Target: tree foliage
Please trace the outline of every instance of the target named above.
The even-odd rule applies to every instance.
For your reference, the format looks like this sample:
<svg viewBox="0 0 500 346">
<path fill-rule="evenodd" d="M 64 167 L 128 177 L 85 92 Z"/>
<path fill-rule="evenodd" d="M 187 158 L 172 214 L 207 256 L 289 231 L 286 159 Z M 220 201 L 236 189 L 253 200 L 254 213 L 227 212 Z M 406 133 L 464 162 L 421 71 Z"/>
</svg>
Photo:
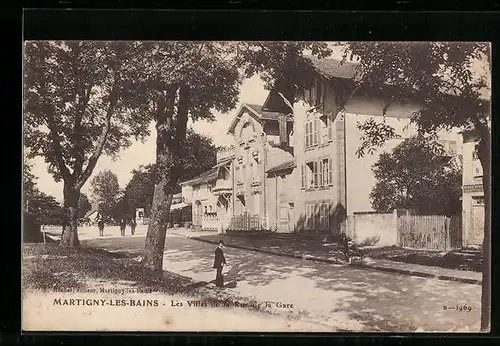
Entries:
<svg viewBox="0 0 500 346">
<path fill-rule="evenodd" d="M 81 218 L 85 217 L 87 214 L 92 208 L 92 206 L 86 194 L 82 193 L 80 195 L 78 206 L 78 217 Z"/>
<path fill-rule="evenodd" d="M 135 83 L 138 77 L 139 57 L 143 47 L 141 43 L 118 41 L 114 42 L 98 41 L 30 41 L 25 43 L 24 78 L 24 143 L 29 149 L 28 157 L 42 156 L 49 167 L 49 171 L 57 181 L 64 180 L 64 214 L 69 230 L 63 233 L 62 245 L 78 246 L 77 225 L 79 193 L 82 187 L 91 175 L 101 154 L 114 155 L 122 148 L 131 145 L 131 138 L 143 138 L 148 132 L 150 104 L 144 102 L 136 96 Z"/>
<path fill-rule="evenodd" d="M 491 250 L 491 101 L 491 48 L 489 43 L 483 42 L 358 42 L 348 42 L 345 54 L 355 54 L 359 59 L 359 68 L 362 76 L 357 83 L 357 88 L 367 88 L 380 91 L 388 104 L 414 102 L 422 105 L 414 115 L 412 121 L 421 133 L 433 134 L 443 129 L 459 128 L 469 132 L 473 132 L 478 142 L 478 156 L 483 169 L 483 184 L 485 203 L 485 211 L 483 249 L 483 263 L 481 328 L 484 332 L 490 329 L 491 278 L 490 274 Z M 367 136 L 368 140 L 364 142 L 365 148 L 374 144 L 369 139 L 374 137 Z"/>
<path fill-rule="evenodd" d="M 179 180 L 180 182 L 188 180 L 197 176 L 213 167 L 216 162 L 216 157 L 217 149 L 213 144 L 211 138 L 196 133 L 188 129 L 184 149 L 185 155 L 181 158 L 183 173 Z M 132 171 L 132 177 L 125 189 L 125 196 L 127 200 L 129 213 L 133 214 L 136 208 L 144 208 L 146 216 L 149 216 L 151 206 L 154 192 L 155 163 L 146 166 L 142 166 Z M 180 193 L 180 185 L 176 191 Z"/>
<path fill-rule="evenodd" d="M 373 208 L 378 211 L 391 211 L 395 209 L 408 209 L 413 210 L 420 214 L 452 215 L 460 212 L 461 208 L 460 195 L 461 197 L 462 176 L 461 169 L 455 157 L 451 159 L 445 155 L 442 145 L 431 139 L 414 137 L 405 140 L 390 153 L 382 153 L 373 167 L 376 183 L 370 195 Z"/>
<path fill-rule="evenodd" d="M 231 43 L 225 42 L 148 42 L 141 61 L 142 76 L 135 81 L 143 91 L 140 96 L 144 103 L 151 104 L 153 109 L 152 115 L 156 124 L 156 137 L 155 187 L 145 247 L 145 265 L 161 273 L 166 230 L 171 202 L 179 180 L 183 175 L 183 162 L 188 118 L 194 121 L 198 119 L 214 120 L 213 111 L 228 112 L 236 106 L 241 80 L 238 69 L 232 58 Z"/>
<path fill-rule="evenodd" d="M 32 165 L 24 159 L 23 164 L 22 176 L 23 180 L 22 184 L 23 188 L 23 208 L 26 209 L 28 205 L 30 200 L 39 193 L 38 189 L 36 185 L 36 178 L 32 172 L 31 173 Z"/>
<path fill-rule="evenodd" d="M 260 41 L 238 42 L 238 54 L 237 59 L 241 65 L 244 72 L 245 76 L 250 77 L 258 74 L 264 82 L 267 89 L 276 89 L 283 93 L 287 100 L 293 103 L 294 98 L 303 87 L 311 83 L 310 64 L 308 64 L 308 57 L 313 56 L 319 58 L 324 58 L 330 55 L 331 51 L 326 42 L 294 41 L 278 42 Z"/>
<path fill-rule="evenodd" d="M 118 207 L 121 197 L 120 193 L 121 193 L 118 181 L 116 174 L 108 170 L 105 170 L 100 172 L 91 179 L 91 193 L 93 199 L 98 206 L 99 214 L 106 219 L 115 220 L 121 216 L 118 213 Z"/>
</svg>

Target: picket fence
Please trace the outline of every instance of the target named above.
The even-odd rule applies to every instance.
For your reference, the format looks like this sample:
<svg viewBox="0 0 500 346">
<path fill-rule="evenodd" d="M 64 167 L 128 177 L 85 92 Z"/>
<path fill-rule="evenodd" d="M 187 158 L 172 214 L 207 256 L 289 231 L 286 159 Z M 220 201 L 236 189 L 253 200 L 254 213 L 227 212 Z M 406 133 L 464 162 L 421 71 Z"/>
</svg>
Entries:
<svg viewBox="0 0 500 346">
<path fill-rule="evenodd" d="M 459 216 L 449 217 L 441 215 L 404 215 L 398 217 L 397 222 L 398 240 L 399 246 L 418 249 L 424 249 L 446 251 L 459 248 L 461 244 L 461 222 Z"/>
<path fill-rule="evenodd" d="M 259 215 L 246 212 L 240 215 L 232 215 L 230 225 L 229 230 L 241 231 L 260 230 L 262 226 L 261 221 Z"/>
</svg>

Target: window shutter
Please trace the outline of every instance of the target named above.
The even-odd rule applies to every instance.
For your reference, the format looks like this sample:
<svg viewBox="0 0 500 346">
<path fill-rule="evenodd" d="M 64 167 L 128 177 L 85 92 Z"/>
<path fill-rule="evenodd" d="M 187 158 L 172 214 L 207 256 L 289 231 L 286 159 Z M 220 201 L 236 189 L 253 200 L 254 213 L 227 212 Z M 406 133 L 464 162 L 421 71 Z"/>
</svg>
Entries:
<svg viewBox="0 0 500 346">
<path fill-rule="evenodd" d="M 301 187 L 304 188 L 305 188 L 305 171 L 304 164 L 302 164 L 301 167 Z"/>
<path fill-rule="evenodd" d="M 328 160 L 329 165 L 328 174 L 328 184 L 333 184 L 333 161 L 330 157 Z"/>
<path fill-rule="evenodd" d="M 313 145 L 318 144 L 318 120 L 316 119 L 314 119 L 313 139 Z"/>
<path fill-rule="evenodd" d="M 322 161 L 321 159 L 318 163 L 318 174 L 319 186 L 324 186 L 323 176 L 325 172 L 323 172 L 323 166 Z"/>
<path fill-rule="evenodd" d="M 318 172 L 317 161 L 314 161 L 313 164 L 313 186 L 316 187 L 318 186 Z"/>
<path fill-rule="evenodd" d="M 304 141 L 304 146 L 306 147 L 308 146 L 307 139 L 307 121 L 304 125 L 304 134 L 305 138 Z"/>
</svg>

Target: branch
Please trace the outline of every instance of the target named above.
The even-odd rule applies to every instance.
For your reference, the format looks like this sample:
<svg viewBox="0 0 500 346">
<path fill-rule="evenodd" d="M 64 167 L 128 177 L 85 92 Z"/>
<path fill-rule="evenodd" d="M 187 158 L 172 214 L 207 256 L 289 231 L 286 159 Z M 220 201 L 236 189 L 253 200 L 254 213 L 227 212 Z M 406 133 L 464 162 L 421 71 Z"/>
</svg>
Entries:
<svg viewBox="0 0 500 346">
<path fill-rule="evenodd" d="M 113 87 L 110 93 L 110 101 L 106 115 L 106 122 L 101 133 L 99 140 L 86 168 L 83 173 L 78 180 L 79 180 L 76 186 L 77 189 L 81 189 L 92 173 L 103 150 L 105 145 L 110 128 L 111 124 L 111 119 L 117 104 L 118 99 L 117 90 L 117 85 L 119 81 L 115 80 Z"/>
<path fill-rule="evenodd" d="M 64 161 L 62 150 L 59 139 L 59 133 L 54 121 L 53 117 L 52 112 L 48 111 L 45 118 L 50 131 L 49 132 L 54 150 L 55 158 L 59 171 L 64 181 L 68 181 L 71 177 L 71 174 L 69 170 Z"/>
<path fill-rule="evenodd" d="M 80 176 L 82 172 L 84 156 L 84 151 L 81 142 L 81 123 L 90 98 L 91 91 L 93 87 L 93 84 L 90 84 L 87 90 L 83 90 L 83 95 L 82 100 L 83 101 L 79 102 L 77 112 L 75 116 L 75 120 L 73 130 L 73 134 L 75 142 L 75 162 L 73 175 L 76 177 Z M 78 94 L 79 96 L 80 92 L 79 90 Z"/>
</svg>

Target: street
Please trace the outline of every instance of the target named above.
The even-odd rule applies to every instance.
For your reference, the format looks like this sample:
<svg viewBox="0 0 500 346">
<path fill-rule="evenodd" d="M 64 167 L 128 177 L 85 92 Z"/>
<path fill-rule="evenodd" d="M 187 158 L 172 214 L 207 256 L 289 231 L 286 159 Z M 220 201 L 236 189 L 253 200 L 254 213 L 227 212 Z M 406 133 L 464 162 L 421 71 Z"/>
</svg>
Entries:
<svg viewBox="0 0 500 346">
<path fill-rule="evenodd" d="M 481 286 L 426 278 L 407 276 L 290 258 L 225 247 L 224 251 L 228 265 L 225 271 L 225 289 L 261 302 L 269 302 L 275 309 L 287 312 L 290 317 L 314 323 L 323 330 L 329 328 L 334 331 L 383 331 L 404 332 L 417 331 L 426 332 L 453 331 L 472 332 L 479 331 Z M 200 281 L 206 281 L 207 285 L 215 287 L 211 282 L 215 277 L 215 272 L 212 268 L 215 245 L 186 238 L 168 231 L 164 261 L 164 269 Z M 141 252 L 144 246 L 144 234 L 131 237 L 110 237 L 82 240 L 82 244 L 114 251 Z M 450 296 L 449 292 L 460 292 L 460 296 Z M 456 309 L 464 306 L 468 307 L 461 311 Z M 445 310 L 443 306 L 455 308 Z"/>
</svg>

